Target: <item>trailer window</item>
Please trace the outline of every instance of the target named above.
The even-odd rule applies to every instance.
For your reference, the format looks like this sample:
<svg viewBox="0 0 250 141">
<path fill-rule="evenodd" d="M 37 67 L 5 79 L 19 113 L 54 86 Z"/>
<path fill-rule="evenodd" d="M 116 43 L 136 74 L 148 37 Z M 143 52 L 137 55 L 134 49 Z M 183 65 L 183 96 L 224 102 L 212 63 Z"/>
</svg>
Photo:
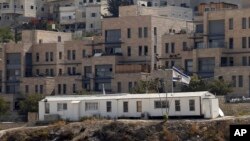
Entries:
<svg viewBox="0 0 250 141">
<path fill-rule="evenodd" d="M 190 111 L 195 111 L 195 100 L 189 100 L 189 107 Z"/>
<path fill-rule="evenodd" d="M 137 112 L 142 112 L 142 101 L 138 101 L 136 102 L 137 108 Z"/>
<path fill-rule="evenodd" d="M 169 106 L 168 101 L 167 103 L 164 99 L 163 101 L 154 101 L 154 107 L 155 109 L 160 108 L 168 108 Z"/>
<path fill-rule="evenodd" d="M 175 100 L 175 111 L 181 111 L 180 102 L 180 100 Z"/>
<path fill-rule="evenodd" d="M 123 102 L 123 112 L 128 112 L 128 102 Z"/>
<path fill-rule="evenodd" d="M 48 114 L 50 113 L 50 109 L 48 108 L 50 108 L 50 104 L 46 102 L 45 105 L 45 113 Z"/>
<path fill-rule="evenodd" d="M 67 110 L 67 103 L 57 103 L 57 111 L 60 111 Z"/>
<path fill-rule="evenodd" d="M 111 111 L 112 107 L 111 101 L 107 101 L 106 104 L 107 112 L 111 112 L 112 110 Z"/>
<path fill-rule="evenodd" d="M 86 102 L 85 105 L 85 111 L 99 110 L 98 109 L 98 103 L 96 102 Z"/>
</svg>

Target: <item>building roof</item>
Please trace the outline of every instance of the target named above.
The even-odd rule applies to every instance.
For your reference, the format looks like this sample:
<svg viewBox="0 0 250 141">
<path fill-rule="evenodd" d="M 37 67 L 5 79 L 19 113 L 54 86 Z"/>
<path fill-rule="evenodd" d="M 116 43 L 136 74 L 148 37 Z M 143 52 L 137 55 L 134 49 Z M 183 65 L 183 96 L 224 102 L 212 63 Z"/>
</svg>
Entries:
<svg viewBox="0 0 250 141">
<path fill-rule="evenodd" d="M 73 101 L 90 100 L 103 100 L 107 99 L 110 100 L 129 99 L 139 99 L 156 98 L 160 98 L 158 97 L 164 98 L 166 97 L 166 93 L 152 93 L 150 94 L 114 94 L 100 95 L 73 95 L 47 96 L 42 100 L 40 101 L 48 101 L 46 102 L 53 101 Z M 215 96 L 209 92 L 207 91 L 203 91 L 201 92 L 191 92 L 173 93 L 167 93 L 167 97 L 169 98 L 174 97 L 202 97 L 211 98 L 215 98 Z"/>
</svg>

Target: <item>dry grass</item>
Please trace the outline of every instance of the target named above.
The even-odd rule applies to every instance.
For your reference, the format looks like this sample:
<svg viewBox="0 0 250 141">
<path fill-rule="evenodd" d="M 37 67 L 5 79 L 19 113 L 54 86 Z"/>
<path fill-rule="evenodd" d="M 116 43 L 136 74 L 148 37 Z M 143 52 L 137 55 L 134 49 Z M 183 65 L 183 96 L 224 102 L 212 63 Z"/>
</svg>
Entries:
<svg viewBox="0 0 250 141">
<path fill-rule="evenodd" d="M 163 139 L 167 141 L 178 141 L 178 136 L 175 134 L 171 132 L 165 127 L 163 127 Z"/>
</svg>

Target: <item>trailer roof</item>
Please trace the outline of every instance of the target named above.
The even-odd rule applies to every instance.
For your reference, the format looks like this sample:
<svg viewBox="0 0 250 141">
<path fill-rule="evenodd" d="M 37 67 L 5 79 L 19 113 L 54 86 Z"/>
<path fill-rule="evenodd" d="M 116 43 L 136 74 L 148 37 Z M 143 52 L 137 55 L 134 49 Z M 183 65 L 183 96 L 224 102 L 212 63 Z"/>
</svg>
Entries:
<svg viewBox="0 0 250 141">
<path fill-rule="evenodd" d="M 160 98 L 158 97 L 164 98 L 166 97 L 166 93 L 159 93 L 141 94 L 128 94 L 125 93 L 121 94 L 111 94 L 101 95 L 103 94 L 95 95 L 61 95 L 51 96 L 47 96 L 42 100 L 40 101 L 71 101 L 90 100 L 103 100 L 110 99 L 108 100 L 125 99 L 141 99 L 156 98 Z M 174 97 L 202 97 L 211 98 L 215 98 L 215 96 L 209 92 L 207 91 L 203 91 L 201 92 L 191 92 L 173 93 L 167 93 L 167 97 L 169 98 Z"/>
</svg>

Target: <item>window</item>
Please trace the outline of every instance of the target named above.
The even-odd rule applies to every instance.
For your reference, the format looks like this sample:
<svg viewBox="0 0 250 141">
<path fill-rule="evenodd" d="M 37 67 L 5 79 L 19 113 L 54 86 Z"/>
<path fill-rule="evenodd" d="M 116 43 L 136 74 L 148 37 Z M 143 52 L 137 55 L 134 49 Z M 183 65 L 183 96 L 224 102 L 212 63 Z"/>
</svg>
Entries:
<svg viewBox="0 0 250 141">
<path fill-rule="evenodd" d="M 43 94 L 43 85 L 40 85 L 40 94 Z"/>
<path fill-rule="evenodd" d="M 167 100 L 163 100 L 159 101 L 154 101 L 154 107 L 155 109 L 162 108 L 168 108 L 169 107 L 168 102 L 165 101 Z"/>
<path fill-rule="evenodd" d="M 234 58 L 233 57 L 229 57 L 229 66 L 234 66 Z"/>
<path fill-rule="evenodd" d="M 232 76 L 232 86 L 235 87 L 236 87 L 236 76 Z"/>
<path fill-rule="evenodd" d="M 73 86 L 72 91 L 74 93 L 76 93 L 76 84 L 73 84 L 72 88 Z"/>
<path fill-rule="evenodd" d="M 111 101 L 107 101 L 106 104 L 106 108 L 107 112 L 111 112 L 112 110 L 112 105 Z"/>
<path fill-rule="evenodd" d="M 62 111 L 67 110 L 67 103 L 57 103 L 57 111 Z"/>
<path fill-rule="evenodd" d="M 248 37 L 248 48 L 250 48 L 250 37 Z M 250 22 L 250 21 L 249 20 L 249 22 Z"/>
<path fill-rule="evenodd" d="M 53 52 L 50 52 L 50 60 L 52 63 L 53 59 Z"/>
<path fill-rule="evenodd" d="M 238 83 L 239 87 L 243 87 L 243 76 L 241 75 L 237 76 L 239 77 L 239 82 Z"/>
<path fill-rule="evenodd" d="M 75 60 L 76 58 L 76 51 L 74 50 L 72 50 L 72 60 Z"/>
<path fill-rule="evenodd" d="M 229 49 L 233 49 L 234 47 L 234 39 L 233 38 L 229 38 Z"/>
<path fill-rule="evenodd" d="M 183 50 L 186 50 L 187 48 L 187 42 L 183 42 L 182 44 Z"/>
<path fill-rule="evenodd" d="M 45 61 L 48 62 L 49 58 L 49 53 L 47 51 L 45 54 Z"/>
<path fill-rule="evenodd" d="M 61 84 L 58 84 L 58 94 L 61 94 Z"/>
<path fill-rule="evenodd" d="M 226 58 L 228 57 L 221 57 L 221 66 L 227 66 L 228 59 Z"/>
<path fill-rule="evenodd" d="M 44 41 L 42 39 L 39 39 L 39 44 L 40 44 Z"/>
<path fill-rule="evenodd" d="M 58 42 L 61 42 L 61 36 L 58 36 Z"/>
<path fill-rule="evenodd" d="M 40 75 L 39 69 L 36 69 L 36 75 Z"/>
<path fill-rule="evenodd" d="M 59 52 L 59 59 L 62 59 L 62 52 Z"/>
<path fill-rule="evenodd" d="M 38 85 L 35 85 L 35 93 L 38 93 Z"/>
<path fill-rule="evenodd" d="M 154 46 L 154 53 L 157 53 L 157 46 Z"/>
<path fill-rule="evenodd" d="M 171 67 L 175 66 L 175 61 L 171 60 Z"/>
<path fill-rule="evenodd" d="M 138 55 L 141 56 L 142 56 L 142 46 L 139 46 L 139 50 Z"/>
<path fill-rule="evenodd" d="M 129 27 L 127 30 L 127 38 L 131 38 L 131 29 Z"/>
<path fill-rule="evenodd" d="M 120 93 L 121 91 L 121 82 L 118 82 L 117 85 L 117 92 Z"/>
<path fill-rule="evenodd" d="M 54 69 L 50 69 L 50 76 L 54 76 Z"/>
<path fill-rule="evenodd" d="M 142 27 L 138 28 L 138 37 L 141 38 L 142 38 L 142 28 L 140 28 Z"/>
<path fill-rule="evenodd" d="M 98 103 L 96 102 L 86 102 L 85 105 L 85 111 L 91 111 L 98 110 Z"/>
<path fill-rule="evenodd" d="M 124 102 L 123 103 L 123 112 L 128 112 L 128 102 L 126 101 Z"/>
<path fill-rule="evenodd" d="M 144 56 L 147 56 L 148 54 L 148 46 L 144 46 Z"/>
<path fill-rule="evenodd" d="M 189 100 L 189 110 L 191 111 L 195 111 L 195 100 Z"/>
<path fill-rule="evenodd" d="M 246 48 L 247 44 L 247 40 L 246 37 L 242 37 L 242 48 Z"/>
<path fill-rule="evenodd" d="M 171 43 L 171 53 L 175 53 L 175 43 Z"/>
<path fill-rule="evenodd" d="M 250 56 L 248 56 L 248 66 L 250 66 Z"/>
<path fill-rule="evenodd" d="M 71 60 L 71 51 L 69 49 L 67 52 L 67 59 L 70 60 Z"/>
<path fill-rule="evenodd" d="M 91 17 L 96 17 L 96 13 L 91 13 Z"/>
<path fill-rule="evenodd" d="M 127 48 L 127 56 L 131 56 L 131 47 L 129 45 Z"/>
<path fill-rule="evenodd" d="M 154 34 L 156 37 L 157 33 L 157 27 L 154 27 Z"/>
<path fill-rule="evenodd" d="M 246 24 L 247 21 L 246 18 L 242 18 L 242 29 L 246 29 L 247 22 Z"/>
<path fill-rule="evenodd" d="M 229 30 L 232 30 L 234 25 L 233 24 L 233 18 L 230 18 L 229 21 Z"/>
<path fill-rule="evenodd" d="M 165 43 L 165 53 L 169 53 L 169 43 Z"/>
<path fill-rule="evenodd" d="M 136 101 L 136 104 L 137 112 L 142 112 L 142 101 Z"/>
<path fill-rule="evenodd" d="M 175 100 L 175 111 L 181 111 L 180 102 L 180 100 Z"/>
<path fill-rule="evenodd" d="M 248 57 L 244 56 L 242 58 L 242 64 L 243 66 L 247 66 L 247 58 Z"/>
<path fill-rule="evenodd" d="M 215 62 L 214 58 L 199 58 L 198 61 L 198 70 L 201 72 L 214 72 Z"/>
<path fill-rule="evenodd" d="M 39 62 L 39 53 L 36 53 L 36 62 Z"/>
<path fill-rule="evenodd" d="M 86 57 L 86 50 L 83 50 L 82 52 L 82 56 L 83 58 Z"/>
<path fill-rule="evenodd" d="M 185 71 L 189 73 L 193 72 L 193 60 L 189 59 L 188 59 L 186 60 L 185 61 Z"/>
<path fill-rule="evenodd" d="M 165 61 L 165 68 L 169 68 L 169 61 Z"/>
<path fill-rule="evenodd" d="M 45 105 L 45 114 L 49 114 L 50 112 L 50 104 L 46 102 Z"/>
<path fill-rule="evenodd" d="M 250 28 L 250 16 L 248 19 L 249 22 L 248 23 L 248 28 Z"/>
<path fill-rule="evenodd" d="M 57 74 L 62 75 L 62 69 L 60 67 L 59 72 L 59 73 Z"/>
<path fill-rule="evenodd" d="M 131 91 L 132 87 L 132 82 L 129 82 L 128 85 L 128 90 Z"/>
<path fill-rule="evenodd" d="M 25 93 L 29 93 L 29 85 L 25 85 Z"/>
<path fill-rule="evenodd" d="M 66 94 L 67 89 L 66 84 L 63 84 L 63 94 Z"/>
<path fill-rule="evenodd" d="M 147 38 L 148 36 L 148 28 L 146 27 L 144 27 L 144 38 Z"/>
<path fill-rule="evenodd" d="M 31 6 L 30 9 L 34 9 L 34 6 Z"/>
</svg>

